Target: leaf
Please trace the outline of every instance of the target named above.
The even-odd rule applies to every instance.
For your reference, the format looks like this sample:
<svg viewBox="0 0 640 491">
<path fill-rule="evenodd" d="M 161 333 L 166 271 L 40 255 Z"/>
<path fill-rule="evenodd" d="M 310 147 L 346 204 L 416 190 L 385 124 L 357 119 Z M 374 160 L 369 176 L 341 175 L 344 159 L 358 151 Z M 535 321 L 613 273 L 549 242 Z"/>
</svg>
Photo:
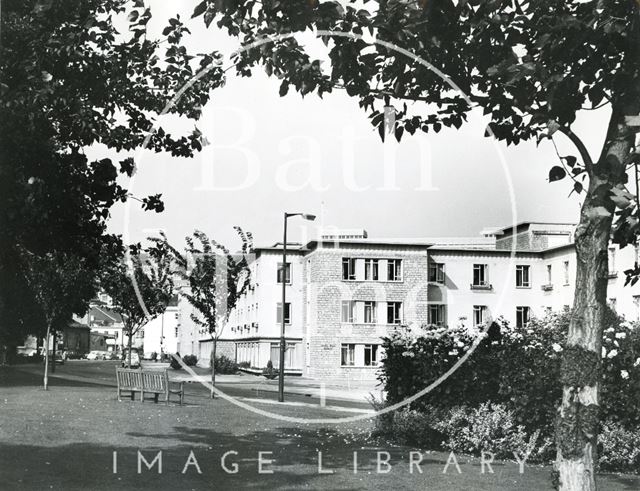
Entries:
<svg viewBox="0 0 640 491">
<path fill-rule="evenodd" d="M 139 13 L 137 10 L 132 10 L 134 11 L 130 12 L 127 18 L 130 23 L 133 23 L 138 19 Z"/>
<path fill-rule="evenodd" d="M 564 158 L 566 162 L 569 167 L 574 167 L 577 162 L 577 158 L 574 156 L 566 156 Z"/>
<path fill-rule="evenodd" d="M 575 182 L 574 185 L 574 191 L 579 194 L 583 191 L 583 187 L 582 183 L 578 182 Z"/>
<path fill-rule="evenodd" d="M 207 11 L 204 16 L 204 20 L 206 27 L 209 27 L 215 16 L 213 12 L 211 11 Z"/>
<path fill-rule="evenodd" d="M 558 166 L 555 166 L 550 169 L 549 174 L 549 182 L 553 182 L 556 181 L 561 180 L 566 176 L 566 172 L 563 168 Z"/>
<path fill-rule="evenodd" d="M 279 89 L 279 93 L 280 97 L 283 97 L 287 94 L 289 89 L 289 85 L 287 81 L 285 79 L 281 84 Z"/>
<path fill-rule="evenodd" d="M 196 6 L 192 14 L 191 18 L 195 18 L 195 17 L 199 16 L 205 12 L 207 8 L 207 1 L 205 0 Z"/>
</svg>

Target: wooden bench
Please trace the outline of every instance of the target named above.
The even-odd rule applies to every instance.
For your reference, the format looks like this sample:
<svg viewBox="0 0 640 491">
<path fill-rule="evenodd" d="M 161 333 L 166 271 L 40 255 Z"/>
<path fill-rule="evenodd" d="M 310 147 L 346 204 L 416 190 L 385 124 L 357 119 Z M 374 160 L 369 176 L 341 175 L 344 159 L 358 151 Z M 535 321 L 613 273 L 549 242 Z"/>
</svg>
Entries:
<svg viewBox="0 0 640 491">
<path fill-rule="evenodd" d="M 167 370 L 148 370 L 134 369 L 116 368 L 118 397 L 118 401 L 121 401 L 121 396 L 123 391 L 130 392 L 131 400 L 134 400 L 134 396 L 136 392 L 140 392 L 141 396 L 141 402 L 144 402 L 145 394 L 152 393 L 157 404 L 159 395 L 163 395 L 165 402 L 168 406 L 171 394 L 179 395 L 179 404 L 183 405 L 184 394 L 183 382 L 170 381 L 168 375 Z"/>
</svg>

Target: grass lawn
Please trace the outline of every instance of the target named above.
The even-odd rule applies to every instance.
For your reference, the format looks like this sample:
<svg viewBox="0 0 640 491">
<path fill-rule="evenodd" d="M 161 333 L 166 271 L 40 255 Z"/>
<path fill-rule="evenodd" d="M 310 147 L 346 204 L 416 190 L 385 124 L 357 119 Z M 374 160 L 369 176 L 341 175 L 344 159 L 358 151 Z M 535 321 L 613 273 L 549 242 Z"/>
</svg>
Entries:
<svg viewBox="0 0 640 491">
<path fill-rule="evenodd" d="M 461 473 L 451 464 L 443 474 L 448 454 L 436 452 L 423 453 L 419 472 L 415 465 L 411 474 L 409 463 L 410 453 L 419 449 L 383 444 L 370 438 L 371 421 L 334 425 L 315 425 L 283 422 L 249 412 L 221 399 L 210 400 L 200 386 L 188 387 L 185 407 L 116 400 L 115 388 L 54 379 L 50 391 L 43 392 L 39 378 L 7 368 L 0 369 L 0 475 L 3 489 L 212 489 L 300 489 L 384 489 L 475 490 L 550 489 L 550 468 L 526 465 L 522 475 L 516 462 L 495 462 L 492 473 L 480 474 L 479 459 L 457 455 Z M 344 415 L 315 407 L 253 403 L 261 408 L 301 417 L 335 417 Z M 601 489 L 614 490 L 640 489 L 640 479 L 632 476 L 600 476 Z M 162 450 L 162 474 L 158 473 L 158 461 L 150 471 L 143 463 L 138 475 L 138 450 L 150 462 Z M 388 473 L 377 473 L 377 451 L 388 452 L 390 457 Z M 231 472 L 237 466 L 237 474 L 225 472 L 220 459 L 227 452 L 226 467 Z M 322 454 L 323 471 L 331 474 L 319 473 L 318 452 Z M 259 452 L 271 452 L 262 455 L 263 474 L 259 473 Z M 354 470 L 353 452 L 357 452 L 357 474 Z M 117 472 L 113 467 L 115 451 L 117 456 Z M 184 468 L 192 452 L 190 464 Z"/>
</svg>

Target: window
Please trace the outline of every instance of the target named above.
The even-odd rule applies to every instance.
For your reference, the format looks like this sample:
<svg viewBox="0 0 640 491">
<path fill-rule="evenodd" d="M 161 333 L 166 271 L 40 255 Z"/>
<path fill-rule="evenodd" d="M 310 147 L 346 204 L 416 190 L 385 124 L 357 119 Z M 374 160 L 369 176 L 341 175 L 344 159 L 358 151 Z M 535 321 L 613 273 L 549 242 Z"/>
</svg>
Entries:
<svg viewBox="0 0 640 491">
<path fill-rule="evenodd" d="M 364 323 L 377 323 L 376 306 L 376 302 L 372 301 L 365 301 L 364 304 Z"/>
<path fill-rule="evenodd" d="M 343 280 L 356 280 L 356 262 L 355 258 L 343 258 L 342 263 L 342 274 Z"/>
<path fill-rule="evenodd" d="M 402 281 L 402 259 L 389 259 L 387 262 L 387 277 L 388 281 Z"/>
<path fill-rule="evenodd" d="M 530 265 L 516 265 L 516 287 L 525 288 L 530 287 Z"/>
<path fill-rule="evenodd" d="M 285 319 L 285 324 L 290 324 L 291 322 L 291 305 L 288 301 L 286 304 L 285 302 L 285 314 L 284 321 Z M 280 301 L 277 305 L 277 323 L 281 323 L 282 321 L 282 304 Z"/>
<path fill-rule="evenodd" d="M 488 277 L 487 273 L 488 267 L 486 264 L 474 264 L 473 269 L 473 286 L 486 286 L 487 284 Z"/>
<path fill-rule="evenodd" d="M 569 261 L 564 261 L 564 265 L 563 263 L 564 269 L 564 283 L 565 285 L 569 285 Z"/>
<path fill-rule="evenodd" d="M 364 265 L 365 267 L 364 273 L 365 275 L 365 280 L 373 281 L 377 281 L 379 278 L 379 261 L 376 259 L 365 259 Z"/>
<path fill-rule="evenodd" d="M 428 281 L 437 283 L 444 284 L 445 280 L 444 271 L 444 264 L 433 262 L 429 264 L 428 277 Z"/>
<path fill-rule="evenodd" d="M 355 344 L 341 344 L 341 366 L 355 366 Z"/>
<path fill-rule="evenodd" d="M 548 264 L 550 265 L 547 265 L 547 282 L 548 284 L 552 284 L 552 265 Z"/>
<path fill-rule="evenodd" d="M 445 305 L 429 305 L 428 312 L 428 324 L 433 325 L 441 326 L 445 324 Z"/>
<path fill-rule="evenodd" d="M 517 306 L 516 309 L 516 327 L 525 327 L 529 323 L 530 317 L 530 307 L 526 306 Z"/>
<path fill-rule="evenodd" d="M 379 345 L 375 344 L 364 345 L 364 366 L 376 366 L 378 363 L 378 351 Z"/>
<path fill-rule="evenodd" d="M 387 324 L 402 324 L 402 302 L 387 302 Z"/>
<path fill-rule="evenodd" d="M 477 326 L 485 323 L 487 319 L 487 306 L 473 306 L 473 326 Z"/>
<path fill-rule="evenodd" d="M 290 284 L 291 282 L 291 263 L 287 262 L 286 264 L 285 273 L 285 283 Z M 277 283 L 282 283 L 283 267 L 283 263 L 279 262 L 278 264 L 277 275 Z"/>
<path fill-rule="evenodd" d="M 350 301 L 342 301 L 341 308 L 342 313 L 341 318 L 341 322 L 348 323 L 353 323 L 354 321 L 355 305 L 355 301 Z"/>
</svg>

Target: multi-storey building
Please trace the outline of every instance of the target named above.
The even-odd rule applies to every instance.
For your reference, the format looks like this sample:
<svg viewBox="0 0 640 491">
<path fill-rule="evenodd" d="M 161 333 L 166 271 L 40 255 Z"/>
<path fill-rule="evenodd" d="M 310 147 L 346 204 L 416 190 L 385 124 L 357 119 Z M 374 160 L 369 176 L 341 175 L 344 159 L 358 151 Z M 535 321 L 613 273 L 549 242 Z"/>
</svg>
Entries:
<svg viewBox="0 0 640 491">
<path fill-rule="evenodd" d="M 576 265 L 572 224 L 526 223 L 500 229 L 484 230 L 479 238 L 395 239 L 370 239 L 364 231 L 337 232 L 305 244 L 288 244 L 286 268 L 282 263 L 282 244 L 256 249 L 251 266 L 251 287 L 237 304 L 219 338 L 219 351 L 260 370 L 269 360 L 278 367 L 281 318 L 284 314 L 286 338 L 285 371 L 318 378 L 373 379 L 382 355 L 381 338 L 398 329 L 417 329 L 428 324 L 474 328 L 500 316 L 515 324 L 526 324 L 531 318 L 572 305 Z M 621 250 L 612 246 L 609 250 L 609 302 L 618 312 L 633 320 L 640 320 L 640 286 L 624 287 L 624 275 L 618 273 L 618 265 L 631 266 L 638 260 L 638 250 L 630 247 Z M 188 306 L 181 309 L 179 328 L 179 351 L 183 354 L 192 353 L 207 361 L 212 340 L 205 330 L 190 322 Z M 282 281 L 286 287 L 286 305 L 281 306 Z"/>
</svg>

